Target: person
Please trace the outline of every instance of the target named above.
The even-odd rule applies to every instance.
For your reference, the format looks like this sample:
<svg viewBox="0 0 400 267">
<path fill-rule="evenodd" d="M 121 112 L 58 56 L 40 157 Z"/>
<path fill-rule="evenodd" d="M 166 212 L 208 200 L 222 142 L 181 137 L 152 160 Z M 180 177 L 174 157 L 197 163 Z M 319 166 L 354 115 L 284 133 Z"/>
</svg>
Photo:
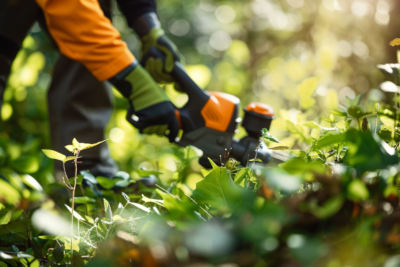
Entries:
<svg viewBox="0 0 400 267">
<path fill-rule="evenodd" d="M 117 1 L 130 27 L 136 31 L 142 42 L 142 54 L 146 53 L 154 45 L 166 55 L 165 63 L 158 59 L 150 58 L 145 63 L 146 70 L 142 67 L 128 50 L 125 43 L 121 41 L 119 33 L 113 28 L 110 21 L 111 13 L 111 4 L 109 0 L 72 0 L 68 1 L 46 0 L 15 0 L 15 1 L 0 1 L 0 101 L 4 92 L 6 80 L 13 61 L 28 31 L 36 20 L 51 35 L 61 53 L 54 69 L 52 82 L 48 94 L 50 129 L 53 149 L 60 152 L 66 152 L 64 147 L 75 137 L 80 141 L 88 143 L 104 139 L 104 129 L 112 113 L 112 90 L 109 81 L 129 100 L 131 108 L 139 120 L 130 122 L 143 133 L 163 135 L 168 128 L 171 142 L 175 137 L 178 129 L 178 124 L 174 115 L 174 108 L 161 88 L 155 82 L 172 82 L 170 75 L 175 60 L 183 60 L 176 47 L 166 36 L 162 29 L 156 13 L 156 4 L 154 0 L 121 0 Z M 117 172 L 116 164 L 112 161 L 107 145 L 104 143 L 85 152 L 85 159 L 80 169 L 89 169 L 92 174 L 110 177 Z M 56 170 L 62 170 L 62 165 L 56 161 Z M 67 165 L 67 173 L 73 172 L 73 166 Z"/>
</svg>

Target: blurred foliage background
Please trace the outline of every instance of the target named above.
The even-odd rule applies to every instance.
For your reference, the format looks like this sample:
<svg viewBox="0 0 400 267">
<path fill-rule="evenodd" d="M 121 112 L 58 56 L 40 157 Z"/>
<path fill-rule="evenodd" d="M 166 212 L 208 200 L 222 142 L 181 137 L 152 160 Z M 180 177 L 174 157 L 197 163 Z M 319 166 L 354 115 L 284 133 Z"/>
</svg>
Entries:
<svg viewBox="0 0 400 267">
<path fill-rule="evenodd" d="M 353 98 L 358 94 L 364 94 L 365 106 L 372 107 L 374 103 L 388 101 L 383 93 L 375 88 L 385 79 L 376 68 L 377 64 L 397 61 L 396 50 L 388 45 L 389 41 L 395 38 L 399 21 L 400 4 L 394 0 L 234 0 L 227 1 L 206 0 L 158 0 L 158 12 L 164 28 L 171 39 L 176 43 L 186 60 L 188 74 L 203 88 L 212 91 L 221 91 L 236 95 L 241 99 L 243 106 L 253 101 L 265 102 L 273 107 L 277 118 L 272 124 L 271 133 L 282 141 L 284 145 L 296 148 L 307 145 L 298 142 L 296 136 L 287 131 L 286 124 L 288 120 L 296 124 L 311 120 L 330 126 L 319 117 L 329 117 L 329 111 L 345 103 L 345 96 Z M 35 24 L 30 31 L 13 65 L 4 98 L 5 102 L 1 111 L 3 123 L 1 134 L 0 156 L 10 155 L 15 170 L 31 174 L 43 184 L 54 182 L 52 163 L 40 152 L 40 148 L 50 148 L 46 95 L 51 78 L 53 66 L 58 54 L 44 32 Z M 122 170 L 133 174 L 133 170 L 142 167 L 149 169 L 160 169 L 164 174 L 160 177 L 165 180 L 174 179 L 174 172 L 180 167 L 183 155 L 186 151 L 169 144 L 165 138 L 141 135 L 125 121 L 127 103 L 115 90 L 115 111 L 105 133 L 114 158 Z M 121 33 L 131 51 L 140 59 L 140 42 L 136 35 L 126 24 L 126 20 L 115 5 L 113 19 L 113 24 Z M 201 166 L 193 160 L 182 172 L 191 188 L 202 177 L 199 173 Z M 186 95 L 175 92 L 171 86 L 165 86 L 167 93 L 176 105 L 181 106 L 188 100 Z M 240 128 L 236 136 L 241 137 L 246 133 Z"/>
</svg>

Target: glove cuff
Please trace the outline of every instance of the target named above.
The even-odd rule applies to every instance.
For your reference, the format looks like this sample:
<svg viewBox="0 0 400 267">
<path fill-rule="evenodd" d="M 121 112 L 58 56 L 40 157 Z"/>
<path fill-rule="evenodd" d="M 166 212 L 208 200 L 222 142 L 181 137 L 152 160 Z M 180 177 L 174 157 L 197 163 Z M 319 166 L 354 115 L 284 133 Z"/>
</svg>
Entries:
<svg viewBox="0 0 400 267">
<path fill-rule="evenodd" d="M 161 24 L 156 13 L 152 12 L 143 15 L 134 21 L 132 27 L 139 36 L 141 38 L 149 33 L 152 29 L 157 28 L 161 28 Z"/>
<path fill-rule="evenodd" d="M 108 81 L 114 85 L 117 89 L 124 97 L 129 98 L 132 92 L 132 87 L 128 84 L 124 83 L 124 78 L 135 69 L 138 65 L 138 61 L 134 60 L 131 64 L 116 75 L 108 80 Z"/>
</svg>

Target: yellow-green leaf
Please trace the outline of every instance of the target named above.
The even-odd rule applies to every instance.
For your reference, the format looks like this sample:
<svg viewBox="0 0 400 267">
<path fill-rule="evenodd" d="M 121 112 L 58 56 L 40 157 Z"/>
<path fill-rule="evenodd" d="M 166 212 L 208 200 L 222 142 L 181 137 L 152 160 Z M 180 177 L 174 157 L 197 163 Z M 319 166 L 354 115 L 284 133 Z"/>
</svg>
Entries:
<svg viewBox="0 0 400 267">
<path fill-rule="evenodd" d="M 93 144 L 84 143 L 80 143 L 80 150 L 82 150 L 90 148 L 98 145 L 106 141 L 107 139 Z"/>
<path fill-rule="evenodd" d="M 311 128 L 319 130 L 323 129 L 322 128 L 322 126 L 321 126 L 315 122 L 313 121 L 309 121 L 303 124 L 303 125 L 308 127 Z"/>
<path fill-rule="evenodd" d="M 75 137 L 72 141 L 72 144 L 74 148 L 80 150 L 80 144 Z"/>
<path fill-rule="evenodd" d="M 64 162 L 70 161 L 75 159 L 75 156 L 68 156 L 70 157 L 66 157 L 64 160 Z M 78 158 L 82 158 L 80 157 L 82 156 L 78 157 Z"/>
<path fill-rule="evenodd" d="M 74 146 L 70 145 L 66 145 L 68 146 L 65 146 L 66 149 L 71 152 L 74 153 L 76 149 L 75 150 Z"/>
<path fill-rule="evenodd" d="M 400 38 L 396 38 L 390 42 L 390 45 L 393 46 L 399 46 L 400 44 Z"/>
<path fill-rule="evenodd" d="M 66 156 L 58 152 L 53 150 L 43 149 L 42 148 L 43 153 L 48 157 L 52 159 L 63 161 L 66 159 Z"/>
</svg>

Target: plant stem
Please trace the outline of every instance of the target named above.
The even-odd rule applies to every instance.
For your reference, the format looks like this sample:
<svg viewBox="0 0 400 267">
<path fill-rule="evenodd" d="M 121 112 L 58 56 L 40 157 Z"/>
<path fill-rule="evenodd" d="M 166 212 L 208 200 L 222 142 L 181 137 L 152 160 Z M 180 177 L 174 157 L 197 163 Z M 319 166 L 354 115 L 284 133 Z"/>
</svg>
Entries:
<svg viewBox="0 0 400 267">
<path fill-rule="evenodd" d="M 71 247 L 71 266 L 73 266 L 73 241 L 74 231 L 73 227 L 74 223 L 74 200 L 76 187 L 77 175 L 77 160 L 79 156 L 80 150 L 78 150 L 74 161 L 75 166 L 75 170 L 74 185 L 72 189 L 72 203 L 71 210 L 72 208 L 71 223 L 71 241 L 70 239 Z"/>
<path fill-rule="evenodd" d="M 375 134 L 377 131 L 377 123 L 379 108 L 379 103 L 377 103 L 376 117 L 375 120 Z"/>
</svg>

